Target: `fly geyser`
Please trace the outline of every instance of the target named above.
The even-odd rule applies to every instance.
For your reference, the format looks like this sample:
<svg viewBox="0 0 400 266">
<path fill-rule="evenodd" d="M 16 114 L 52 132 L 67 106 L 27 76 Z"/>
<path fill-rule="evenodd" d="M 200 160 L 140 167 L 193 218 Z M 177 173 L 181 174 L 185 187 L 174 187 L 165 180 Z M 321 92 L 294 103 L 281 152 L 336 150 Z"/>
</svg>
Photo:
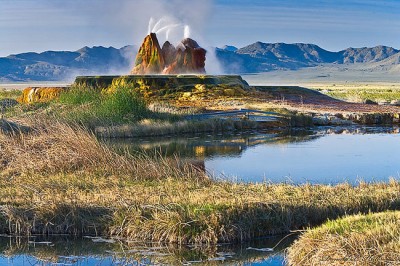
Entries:
<svg viewBox="0 0 400 266">
<path fill-rule="evenodd" d="M 142 44 L 136 57 L 135 65 L 131 73 L 135 75 L 154 74 L 202 74 L 206 73 L 205 69 L 206 51 L 205 49 L 201 48 L 195 40 L 188 38 L 183 39 L 176 47 L 168 41 L 166 41 L 161 48 L 156 33 L 151 33 L 146 36 Z"/>
<path fill-rule="evenodd" d="M 99 91 L 106 94 L 114 93 L 117 88 L 124 88 L 140 95 L 149 101 L 168 100 L 178 101 L 188 106 L 192 102 L 228 97 L 233 97 L 246 95 L 250 88 L 247 82 L 238 75 L 214 75 L 206 74 L 205 65 L 207 51 L 194 40 L 190 38 L 190 27 L 181 23 L 176 23 L 166 18 L 162 18 L 156 22 L 152 19 L 150 20 L 148 34 L 144 39 L 137 53 L 134 66 L 129 75 L 121 75 L 111 76 L 107 75 L 85 76 L 77 76 L 72 87 L 78 88 L 89 88 L 93 91 Z M 30 91 L 43 94 L 42 90 L 30 88 L 24 91 L 24 100 L 28 102 L 49 101 L 48 97 L 37 95 L 31 98 Z M 181 32 L 172 35 L 173 29 L 183 30 L 183 38 L 175 47 L 171 42 L 182 38 Z M 161 47 L 157 35 L 162 36 L 165 32 L 165 41 Z M 54 93 L 54 97 L 58 97 L 61 93 Z M 69 86 L 63 89 L 68 90 Z M 48 94 L 53 92 L 49 90 Z"/>
</svg>

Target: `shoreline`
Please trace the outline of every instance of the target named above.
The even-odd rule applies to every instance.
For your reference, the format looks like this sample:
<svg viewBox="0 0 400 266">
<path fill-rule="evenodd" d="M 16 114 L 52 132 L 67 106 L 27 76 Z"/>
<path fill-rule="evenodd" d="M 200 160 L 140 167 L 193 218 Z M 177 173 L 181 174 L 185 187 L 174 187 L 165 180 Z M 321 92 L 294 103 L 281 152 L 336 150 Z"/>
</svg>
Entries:
<svg viewBox="0 0 400 266">
<path fill-rule="evenodd" d="M 0 145 L 4 151 L 0 156 L 2 163 L 0 185 L 1 200 L 0 233 L 19 235 L 44 234 L 97 235 L 107 237 L 120 237 L 130 240 L 142 240 L 162 243 L 199 244 L 214 245 L 221 242 L 240 242 L 270 235 L 280 234 L 322 224 L 329 219 L 335 219 L 344 215 L 396 209 L 400 206 L 399 182 L 394 180 L 384 183 L 361 183 L 355 187 L 349 184 L 328 185 L 250 184 L 214 181 L 202 172 L 176 158 L 151 158 L 147 156 L 135 157 L 128 154 L 117 154 L 81 127 L 68 125 L 61 122 L 33 121 L 33 132 L 28 134 L 7 136 L 0 134 Z"/>
</svg>

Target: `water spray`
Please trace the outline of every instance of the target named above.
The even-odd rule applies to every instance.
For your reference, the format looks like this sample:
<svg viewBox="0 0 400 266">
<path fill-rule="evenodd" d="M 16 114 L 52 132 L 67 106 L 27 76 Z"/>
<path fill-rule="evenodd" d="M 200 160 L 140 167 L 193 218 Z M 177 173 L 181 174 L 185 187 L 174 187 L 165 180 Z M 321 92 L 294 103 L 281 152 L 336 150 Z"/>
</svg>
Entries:
<svg viewBox="0 0 400 266">
<path fill-rule="evenodd" d="M 153 17 L 151 17 L 149 23 L 148 30 L 148 34 L 153 33 L 159 34 L 165 32 L 166 36 L 166 40 L 169 40 L 170 34 L 173 29 L 178 27 L 183 29 L 185 39 L 190 37 L 190 29 L 189 25 L 185 25 L 181 23 L 174 23 L 174 20 L 167 17 L 163 17 L 157 21 L 155 21 Z"/>
<path fill-rule="evenodd" d="M 152 16 L 149 21 L 148 28 L 148 36 L 152 31 L 153 26 L 154 28 L 154 19 Z"/>
<path fill-rule="evenodd" d="M 190 27 L 187 25 L 185 25 L 184 28 L 184 39 L 191 37 L 190 36 Z"/>
</svg>

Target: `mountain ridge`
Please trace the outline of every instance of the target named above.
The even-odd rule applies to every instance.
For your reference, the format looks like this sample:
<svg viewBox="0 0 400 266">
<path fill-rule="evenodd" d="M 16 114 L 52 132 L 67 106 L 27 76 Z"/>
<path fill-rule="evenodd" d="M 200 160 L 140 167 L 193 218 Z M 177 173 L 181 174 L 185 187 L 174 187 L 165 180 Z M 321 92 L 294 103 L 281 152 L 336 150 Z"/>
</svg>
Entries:
<svg viewBox="0 0 400 266">
<path fill-rule="evenodd" d="M 394 72 L 400 72 L 400 50 L 387 46 L 380 45 L 373 47 L 349 48 L 336 52 L 328 51 L 315 44 L 299 43 L 288 44 L 284 43 L 272 43 L 257 42 L 240 48 L 229 45 L 219 48 L 214 48 L 216 56 L 220 62 L 225 73 L 234 74 L 255 73 L 278 70 L 294 70 L 326 64 L 361 64 L 372 71 L 382 69 Z M 0 82 L 42 81 L 72 81 L 76 75 L 128 74 L 133 65 L 138 46 L 128 45 L 120 48 L 98 46 L 90 47 L 86 46 L 76 51 L 47 51 L 40 53 L 30 52 L 10 55 L 6 57 L 0 57 Z"/>
</svg>

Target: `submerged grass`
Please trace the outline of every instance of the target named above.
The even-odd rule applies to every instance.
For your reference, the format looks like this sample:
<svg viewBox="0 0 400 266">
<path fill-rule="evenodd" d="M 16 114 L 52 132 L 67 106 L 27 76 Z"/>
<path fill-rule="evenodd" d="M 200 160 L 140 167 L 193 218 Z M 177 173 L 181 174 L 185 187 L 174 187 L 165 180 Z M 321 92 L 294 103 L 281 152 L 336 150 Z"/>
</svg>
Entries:
<svg viewBox="0 0 400 266">
<path fill-rule="evenodd" d="M 321 226 L 311 230 L 304 234 L 289 248 L 288 259 L 290 265 L 364 265 L 368 266 L 383 265 L 398 265 L 400 260 L 400 243 L 399 239 L 400 231 L 400 211 L 394 211 L 371 214 L 350 216 L 333 221 L 329 221 Z"/>
<path fill-rule="evenodd" d="M 361 182 L 357 187 L 346 184 L 333 186 L 315 185 L 265 184 L 241 184 L 213 181 L 203 172 L 194 166 L 179 160 L 160 157 L 136 156 L 115 153 L 80 126 L 51 121 L 38 121 L 34 119 L 24 121 L 33 128 L 30 134 L 0 135 L 0 233 L 16 234 L 20 235 L 66 233 L 76 235 L 88 234 L 121 237 L 131 240 L 170 243 L 209 243 L 242 241 L 268 235 L 284 233 L 320 224 L 329 219 L 334 219 L 344 215 L 400 208 L 400 183 L 393 180 L 388 183 L 366 184 Z"/>
</svg>

